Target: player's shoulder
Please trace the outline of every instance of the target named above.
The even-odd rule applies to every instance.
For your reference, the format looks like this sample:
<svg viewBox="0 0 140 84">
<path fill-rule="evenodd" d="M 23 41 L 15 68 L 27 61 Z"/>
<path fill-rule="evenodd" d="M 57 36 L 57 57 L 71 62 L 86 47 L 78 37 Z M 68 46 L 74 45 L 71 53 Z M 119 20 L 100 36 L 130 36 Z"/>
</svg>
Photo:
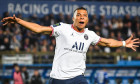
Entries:
<svg viewBox="0 0 140 84">
<path fill-rule="evenodd" d="M 61 22 L 54 24 L 53 27 L 63 27 L 61 28 L 66 27 L 71 27 L 71 24 L 63 23 L 64 22 Z"/>
<path fill-rule="evenodd" d="M 67 23 L 60 22 L 60 24 L 63 24 L 61 25 L 71 27 L 71 24 L 67 24 Z"/>
<path fill-rule="evenodd" d="M 95 34 L 95 32 L 91 30 L 90 30 L 87 28 L 85 28 L 85 31 L 90 34 Z"/>
</svg>

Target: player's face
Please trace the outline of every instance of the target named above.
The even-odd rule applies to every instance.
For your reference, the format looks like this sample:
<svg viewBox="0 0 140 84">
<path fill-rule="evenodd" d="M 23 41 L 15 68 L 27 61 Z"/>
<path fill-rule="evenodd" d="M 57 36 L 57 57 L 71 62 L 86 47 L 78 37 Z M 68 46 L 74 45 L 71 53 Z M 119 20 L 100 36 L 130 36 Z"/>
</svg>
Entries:
<svg viewBox="0 0 140 84">
<path fill-rule="evenodd" d="M 78 28 L 82 29 L 85 28 L 86 24 L 87 26 L 88 20 L 88 14 L 86 10 L 81 10 L 83 9 L 79 10 L 76 10 L 73 17 L 73 25 Z"/>
</svg>

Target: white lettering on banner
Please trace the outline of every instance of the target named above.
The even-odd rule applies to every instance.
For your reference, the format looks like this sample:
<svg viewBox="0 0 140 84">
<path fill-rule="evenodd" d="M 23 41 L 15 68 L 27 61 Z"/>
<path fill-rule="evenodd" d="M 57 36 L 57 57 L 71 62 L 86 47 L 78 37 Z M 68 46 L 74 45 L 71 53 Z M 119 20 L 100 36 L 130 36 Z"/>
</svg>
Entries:
<svg viewBox="0 0 140 84">
<path fill-rule="evenodd" d="M 106 7 L 107 11 L 107 15 L 110 15 L 111 10 L 109 9 L 111 8 L 108 4 Z"/>
<path fill-rule="evenodd" d="M 29 4 L 24 4 L 22 8 L 23 12 L 23 13 L 28 14 L 28 10 L 27 12 L 26 8 L 28 5 Z"/>
<path fill-rule="evenodd" d="M 63 13 L 64 14 L 72 14 L 75 9 L 78 8 L 78 5 L 64 5 L 54 4 L 52 7 L 52 13 L 55 14 Z"/>
<path fill-rule="evenodd" d="M 13 13 L 14 13 L 14 4 L 10 3 L 8 5 L 8 12 Z"/>
<path fill-rule="evenodd" d="M 59 13 L 64 13 L 63 10 L 62 5 L 60 5 L 59 8 Z"/>
<path fill-rule="evenodd" d="M 43 14 L 48 14 L 49 12 L 48 8 L 47 7 L 48 5 L 47 4 L 43 4 L 41 7 L 41 10 Z"/>
<path fill-rule="evenodd" d="M 122 6 L 120 6 L 119 9 L 118 14 L 121 15 L 125 15 L 124 7 Z"/>
<path fill-rule="evenodd" d="M 11 3 L 9 3 L 8 6 L 8 12 L 13 13 L 17 13 L 30 14 L 48 14 L 49 13 L 49 9 L 47 8 L 48 6 L 48 4 L 41 4 L 43 5 L 39 4 L 28 4 L 26 3 L 22 5 L 18 3 L 17 4 Z"/>
<path fill-rule="evenodd" d="M 90 9 L 88 5 L 83 5 L 83 7 L 87 9 L 88 13 L 90 13 Z"/>
<path fill-rule="evenodd" d="M 87 5 L 83 5 L 83 7 L 85 7 L 90 15 L 96 14 L 95 13 L 95 5 L 90 5 L 92 6 Z"/>
<path fill-rule="evenodd" d="M 112 16 L 110 15 L 114 16 L 115 15 L 119 16 L 121 15 L 130 14 L 131 16 L 135 16 L 140 15 L 140 10 L 139 12 L 140 8 L 140 7 L 134 6 L 119 6 L 111 5 L 113 6 L 109 5 L 105 5 L 107 6 L 102 5 L 99 7 L 100 13 L 98 14 L 103 15 Z"/>
<path fill-rule="evenodd" d="M 32 12 L 33 8 L 32 5 L 29 5 L 29 11 L 30 9 L 29 13 L 32 14 L 33 10 Z"/>
<path fill-rule="evenodd" d="M 116 7 L 118 6 L 113 5 L 112 8 L 112 15 L 117 15 L 118 8 Z"/>
<path fill-rule="evenodd" d="M 74 10 L 78 8 L 80 6 L 76 5 L 73 5 L 73 13 L 74 11 Z"/>
<path fill-rule="evenodd" d="M 131 14 L 130 11 L 130 6 L 126 6 L 125 9 L 127 14 Z"/>
<path fill-rule="evenodd" d="M 58 14 L 58 11 L 57 13 L 56 9 L 58 6 L 58 4 L 54 4 L 52 7 L 52 13 L 54 14 Z"/>
<path fill-rule="evenodd" d="M 105 13 L 104 6 L 102 4 L 99 9 L 100 9 L 100 15 L 105 15 Z"/>
<path fill-rule="evenodd" d="M 40 14 L 40 5 L 35 5 L 34 3 L 33 7 L 34 9 L 33 13 L 38 14 Z"/>
<path fill-rule="evenodd" d="M 96 6 L 95 5 L 91 5 L 91 9 L 90 7 L 91 11 L 91 15 L 95 14 L 96 8 Z"/>
<path fill-rule="evenodd" d="M 105 4 L 101 5 L 97 6 L 98 5 L 90 5 L 86 4 L 82 5 L 72 4 L 68 5 L 70 4 L 50 4 L 52 5 L 48 4 L 41 4 L 39 3 L 35 4 L 23 3 L 25 4 L 15 3 L 17 4 L 13 3 L 9 3 L 8 6 L 8 12 L 10 13 L 14 13 L 29 14 L 35 14 L 40 15 L 40 14 L 44 15 L 46 14 L 53 13 L 55 15 L 59 14 L 60 12 L 64 14 L 73 14 L 73 11 L 80 6 L 81 6 L 85 7 L 88 11 L 88 14 L 91 15 L 95 14 L 95 13 L 100 15 L 113 16 L 118 16 L 122 15 L 129 14 L 132 16 L 140 16 L 140 6 L 137 6 L 133 5 L 135 6 L 125 5 L 127 6 L 121 5 L 103 5 Z"/>
<path fill-rule="evenodd" d="M 132 16 L 136 16 L 137 14 L 137 8 L 134 6 L 132 6 Z"/>
<path fill-rule="evenodd" d="M 20 4 L 17 4 L 15 8 L 15 13 L 22 13 L 22 10 Z"/>
<path fill-rule="evenodd" d="M 69 14 L 68 15 L 72 13 L 73 12 L 72 9 L 72 5 L 68 5 L 70 6 L 66 5 L 65 8 L 65 14 Z"/>
</svg>

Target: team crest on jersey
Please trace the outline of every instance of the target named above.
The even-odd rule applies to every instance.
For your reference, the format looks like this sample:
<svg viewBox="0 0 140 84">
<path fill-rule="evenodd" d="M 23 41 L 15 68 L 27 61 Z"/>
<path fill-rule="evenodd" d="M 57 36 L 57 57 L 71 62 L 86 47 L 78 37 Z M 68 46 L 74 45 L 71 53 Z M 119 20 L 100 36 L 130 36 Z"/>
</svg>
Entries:
<svg viewBox="0 0 140 84">
<path fill-rule="evenodd" d="M 85 40 L 88 40 L 88 35 L 86 33 L 84 36 Z"/>
<path fill-rule="evenodd" d="M 57 23 L 52 26 L 55 27 L 62 25 L 59 23 Z"/>
</svg>

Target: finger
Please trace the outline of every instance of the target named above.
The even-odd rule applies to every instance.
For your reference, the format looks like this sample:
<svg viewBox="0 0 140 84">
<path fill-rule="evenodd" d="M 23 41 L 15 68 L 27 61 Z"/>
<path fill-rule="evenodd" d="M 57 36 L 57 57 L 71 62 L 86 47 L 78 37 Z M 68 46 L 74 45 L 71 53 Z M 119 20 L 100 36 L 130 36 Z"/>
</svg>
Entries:
<svg viewBox="0 0 140 84">
<path fill-rule="evenodd" d="M 131 40 L 133 38 L 133 34 L 132 33 L 129 39 Z"/>
<path fill-rule="evenodd" d="M 134 47 L 130 48 L 135 51 L 137 50 L 134 48 Z"/>
<path fill-rule="evenodd" d="M 140 44 L 140 42 L 133 42 L 133 44 Z"/>
<path fill-rule="evenodd" d="M 7 18 L 3 18 L 3 20 L 13 19 L 13 17 L 5 17 Z"/>
<path fill-rule="evenodd" d="M 138 38 L 134 39 L 131 41 L 136 41 L 140 39 Z"/>
<path fill-rule="evenodd" d="M 1 21 L 1 22 L 5 22 L 5 18 L 4 17 Z"/>
<path fill-rule="evenodd" d="M 3 18 L 2 21 L 3 22 L 4 22 L 10 18 L 5 17 L 7 18 Z"/>
<path fill-rule="evenodd" d="M 133 47 L 140 47 L 137 45 L 133 45 Z"/>
<path fill-rule="evenodd" d="M 9 23 L 7 22 L 2 25 L 4 26 L 8 24 Z"/>
</svg>

